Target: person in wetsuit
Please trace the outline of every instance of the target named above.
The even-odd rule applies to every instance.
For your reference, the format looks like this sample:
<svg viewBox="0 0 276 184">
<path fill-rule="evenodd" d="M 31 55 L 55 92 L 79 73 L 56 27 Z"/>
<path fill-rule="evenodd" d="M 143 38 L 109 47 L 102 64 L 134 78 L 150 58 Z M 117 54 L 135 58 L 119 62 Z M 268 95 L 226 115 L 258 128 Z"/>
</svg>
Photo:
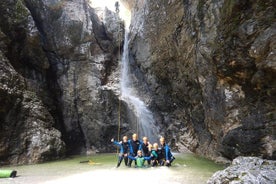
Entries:
<svg viewBox="0 0 276 184">
<path fill-rule="evenodd" d="M 141 149 L 144 157 L 149 157 L 151 154 L 149 150 L 149 144 L 150 144 L 147 137 L 143 137 L 143 141 L 141 145 Z M 148 160 L 148 165 L 150 165 L 150 160 Z"/>
<path fill-rule="evenodd" d="M 152 144 L 154 145 L 149 145 L 149 148 L 151 156 L 151 166 L 153 166 L 153 167 L 158 165 L 158 144 L 156 143 Z"/>
<path fill-rule="evenodd" d="M 160 140 L 160 147 L 158 151 L 159 158 L 158 159 L 159 165 L 171 166 L 171 163 L 174 161 L 175 157 L 173 156 L 169 147 L 165 142 L 165 138 L 163 137 L 161 137 Z"/>
<path fill-rule="evenodd" d="M 128 141 L 130 148 L 130 156 L 134 157 L 138 156 L 137 155 L 138 150 L 141 150 L 141 143 L 138 139 L 138 138 L 137 134 L 133 134 L 132 136 L 132 140 L 130 140 Z M 132 161 L 132 159 L 129 159 L 128 166 L 131 167 Z M 136 161 L 135 164 L 136 166 Z"/>
<path fill-rule="evenodd" d="M 124 136 L 122 141 L 120 142 L 114 141 L 114 139 L 111 139 L 111 143 L 112 141 L 115 145 L 120 146 L 120 151 L 118 159 L 117 168 L 119 167 L 123 159 L 124 159 L 124 160 L 126 167 L 128 163 L 128 159 L 129 145 L 127 136 Z"/>
<path fill-rule="evenodd" d="M 151 156 L 147 157 L 145 157 L 142 155 L 142 151 L 140 150 L 138 150 L 137 155 L 136 157 L 129 156 L 127 157 L 131 160 L 135 160 L 137 164 L 136 165 L 135 167 L 140 168 L 145 167 L 144 163 L 146 159 L 147 160 L 151 160 Z"/>
</svg>

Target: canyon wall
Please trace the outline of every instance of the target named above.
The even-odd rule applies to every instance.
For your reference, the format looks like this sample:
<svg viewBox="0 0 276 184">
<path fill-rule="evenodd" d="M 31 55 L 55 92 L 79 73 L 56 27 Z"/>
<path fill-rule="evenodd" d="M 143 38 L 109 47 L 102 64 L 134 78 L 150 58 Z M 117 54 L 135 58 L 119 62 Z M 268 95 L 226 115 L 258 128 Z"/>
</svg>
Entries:
<svg viewBox="0 0 276 184">
<path fill-rule="evenodd" d="M 141 95 L 155 113 L 156 118 L 171 145 L 180 150 L 185 150 L 185 147 L 194 152 L 217 160 L 232 159 L 239 155 L 261 156 L 275 159 L 275 71 L 276 67 L 275 44 L 276 33 L 275 4 L 271 1 L 238 1 L 228 0 L 223 1 L 183 0 L 132 1 L 125 0 L 121 1 L 128 5 L 132 12 L 130 51 L 132 66 L 137 78 L 137 87 L 144 91 Z"/>
<path fill-rule="evenodd" d="M 5 0 L 0 4 L 1 62 L 1 83 L 0 145 L 0 160 L 6 163 L 12 163 L 16 164 L 41 162 L 50 159 L 59 158 L 67 154 L 77 154 L 81 153 L 114 150 L 114 148 L 106 145 L 110 140 L 112 136 L 117 135 L 118 113 L 118 73 L 112 71 L 119 71 L 118 58 L 120 48 L 123 44 L 124 24 L 118 15 L 106 9 L 94 11 L 85 0 L 66 1 L 62 0 Z M 128 125 L 122 124 L 122 132 L 127 131 Z M 109 83 L 116 83 L 112 87 Z M 111 73 L 113 77 L 109 80 Z M 124 109 L 124 103 L 121 108 Z"/>
<path fill-rule="evenodd" d="M 214 0 L 210 1 L 196 0 L 120 0 L 132 11 L 132 18 L 129 30 L 129 60 L 132 80 L 139 96 L 153 113 L 156 123 L 172 148 L 179 151 L 189 150 L 198 154 L 220 161 L 230 160 L 238 156 L 260 156 L 275 160 L 275 79 L 276 59 L 275 52 L 276 24 L 275 5 L 272 0 L 264 1 Z M 120 135 L 129 135 L 135 131 L 135 119 L 124 101 L 120 101 L 120 59 L 123 46 L 124 23 L 117 14 L 109 10 L 99 10 L 91 8 L 86 0 L 5 0 L 0 3 L 0 96 L 0 162 L 17 164 L 41 162 L 46 160 L 60 158 L 68 154 L 76 154 L 88 152 L 109 152 L 115 149 L 109 142 L 112 137 L 117 138 L 118 118 L 121 117 Z"/>
</svg>

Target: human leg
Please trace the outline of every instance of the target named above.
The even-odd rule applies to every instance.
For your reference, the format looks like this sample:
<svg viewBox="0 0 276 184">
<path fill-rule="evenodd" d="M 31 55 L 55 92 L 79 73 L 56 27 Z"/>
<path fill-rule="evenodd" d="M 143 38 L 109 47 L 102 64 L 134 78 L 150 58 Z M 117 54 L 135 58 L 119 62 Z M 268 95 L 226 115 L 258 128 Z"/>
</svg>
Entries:
<svg viewBox="0 0 276 184">
<path fill-rule="evenodd" d="M 124 155 L 119 155 L 118 159 L 117 168 L 119 167 L 124 157 L 122 156 Z"/>
<path fill-rule="evenodd" d="M 132 161 L 132 159 L 128 159 L 128 167 L 131 167 Z M 136 154 L 129 154 L 133 157 L 136 157 L 138 155 Z M 137 165 L 136 161 L 135 160 L 135 165 Z"/>
<path fill-rule="evenodd" d="M 169 167 L 169 165 L 170 167 L 172 163 L 175 159 L 175 157 L 173 155 L 170 160 L 168 161 L 170 162 L 166 162 L 165 165 Z"/>
<path fill-rule="evenodd" d="M 155 158 L 154 160 L 151 160 L 151 166 L 153 167 L 157 166 L 158 162 Z"/>
<path fill-rule="evenodd" d="M 164 166 L 165 162 L 165 160 L 164 159 L 160 159 L 159 161 L 158 159 L 158 162 L 160 166 Z"/>
<path fill-rule="evenodd" d="M 124 156 L 124 161 L 126 167 L 128 164 L 128 156 Z"/>
</svg>

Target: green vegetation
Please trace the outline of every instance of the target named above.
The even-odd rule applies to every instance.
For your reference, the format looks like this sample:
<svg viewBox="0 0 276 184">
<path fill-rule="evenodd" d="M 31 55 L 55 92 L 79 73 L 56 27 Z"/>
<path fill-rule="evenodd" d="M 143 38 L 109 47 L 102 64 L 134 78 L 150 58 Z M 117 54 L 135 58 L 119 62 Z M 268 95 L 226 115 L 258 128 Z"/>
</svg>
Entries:
<svg viewBox="0 0 276 184">
<path fill-rule="evenodd" d="M 28 15 L 29 15 L 29 12 L 22 1 L 23 0 L 17 0 L 16 4 L 15 5 L 15 13 L 14 17 L 15 15 L 14 19 L 15 23 L 20 23 L 25 20 L 26 20 Z"/>
</svg>

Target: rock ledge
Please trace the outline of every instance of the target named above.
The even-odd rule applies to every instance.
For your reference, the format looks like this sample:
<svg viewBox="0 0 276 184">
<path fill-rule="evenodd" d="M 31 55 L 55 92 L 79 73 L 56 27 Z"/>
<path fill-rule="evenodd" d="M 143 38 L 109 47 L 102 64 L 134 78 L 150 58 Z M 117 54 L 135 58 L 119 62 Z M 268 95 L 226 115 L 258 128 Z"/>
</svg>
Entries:
<svg viewBox="0 0 276 184">
<path fill-rule="evenodd" d="M 221 171 L 216 172 L 208 181 L 207 183 L 210 184 L 224 184 L 228 183 L 233 184 L 240 184 L 244 183 L 249 184 L 275 184 L 276 180 L 276 161 L 270 160 L 265 160 L 260 158 L 254 157 L 237 157 L 237 158 L 233 160 L 231 166 L 230 166 L 225 169 Z"/>
</svg>

